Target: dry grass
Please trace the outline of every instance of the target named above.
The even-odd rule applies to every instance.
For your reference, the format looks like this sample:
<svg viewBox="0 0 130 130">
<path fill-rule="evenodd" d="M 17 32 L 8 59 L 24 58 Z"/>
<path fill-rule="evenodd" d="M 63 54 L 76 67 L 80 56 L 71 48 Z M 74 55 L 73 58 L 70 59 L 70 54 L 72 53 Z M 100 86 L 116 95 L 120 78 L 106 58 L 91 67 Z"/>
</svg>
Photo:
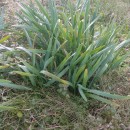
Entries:
<svg viewBox="0 0 130 130">
<path fill-rule="evenodd" d="M 104 13 L 112 15 L 119 21 L 120 21 L 124 20 L 130 22 L 130 1 L 128 0 L 113 0 L 115 1 L 111 0 L 103 0 L 102 3 L 102 8 L 104 12 Z"/>
</svg>

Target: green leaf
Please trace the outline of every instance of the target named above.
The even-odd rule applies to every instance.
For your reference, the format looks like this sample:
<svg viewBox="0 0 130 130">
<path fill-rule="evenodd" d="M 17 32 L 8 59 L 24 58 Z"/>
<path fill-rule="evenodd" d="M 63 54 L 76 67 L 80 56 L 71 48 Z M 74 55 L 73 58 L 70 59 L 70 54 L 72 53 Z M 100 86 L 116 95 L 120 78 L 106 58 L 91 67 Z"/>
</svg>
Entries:
<svg viewBox="0 0 130 130">
<path fill-rule="evenodd" d="M 39 73 L 41 73 L 53 79 L 66 85 L 72 86 L 72 84 L 68 81 L 62 79 L 53 74 L 43 70 Z"/>
<path fill-rule="evenodd" d="M 48 14 L 46 9 L 44 7 L 39 1 L 40 0 L 35 0 L 35 1 L 37 4 L 40 10 L 46 17 L 50 22 L 50 18 Z"/>
<path fill-rule="evenodd" d="M 108 46 L 103 49 L 97 53 L 92 56 L 91 59 L 93 59 L 100 56 L 105 53 L 105 55 L 107 51 L 108 53 L 111 49 L 115 48 L 115 45 L 111 45 L 109 46 Z"/>
<path fill-rule="evenodd" d="M 45 61 L 46 61 L 50 58 L 52 51 L 51 53 L 52 47 L 52 43 L 53 37 L 51 37 L 49 41 L 49 46 L 48 44 L 47 52 L 45 56 Z"/>
<path fill-rule="evenodd" d="M 57 68 L 57 72 L 59 73 L 64 67 L 67 63 L 67 62 L 71 57 L 70 53 L 66 55 L 66 56 L 62 61 Z"/>
<path fill-rule="evenodd" d="M 99 19 L 99 16 L 93 20 L 87 27 L 84 32 L 85 34 L 89 28 Z"/>
<path fill-rule="evenodd" d="M 17 110 L 17 108 L 12 106 L 8 106 L 0 105 L 0 111 L 6 111 Z"/>
<path fill-rule="evenodd" d="M 30 73 L 19 71 L 13 71 L 9 73 L 14 74 L 18 74 L 22 76 L 35 76 L 35 75 Z"/>
<path fill-rule="evenodd" d="M 54 56 L 50 57 L 47 61 L 45 61 L 44 67 L 44 71 L 50 63 L 52 63 L 53 60 L 54 62 Z"/>
<path fill-rule="evenodd" d="M 70 67 L 68 65 L 66 68 L 62 70 L 59 74 L 56 75 L 60 78 L 66 74 Z M 52 84 L 57 80 L 53 79 L 51 80 L 47 83 L 47 87 L 48 86 Z"/>
<path fill-rule="evenodd" d="M 0 81 L 0 86 L 8 87 L 9 88 L 13 89 L 26 90 L 33 90 L 31 88 L 20 85 L 12 84 L 14 83 L 5 82 L 1 81 L 3 82 Z"/>
<path fill-rule="evenodd" d="M 25 52 L 30 56 L 32 56 L 32 55 L 29 50 L 23 47 L 16 47 L 16 48 Z"/>
<path fill-rule="evenodd" d="M 8 40 L 10 38 L 9 34 L 8 36 L 6 36 L 1 39 L 0 38 L 0 43 L 4 43 L 3 42 Z"/>
<path fill-rule="evenodd" d="M 23 117 L 23 113 L 20 111 L 17 112 L 17 117 L 22 118 Z"/>
<path fill-rule="evenodd" d="M 84 45 L 80 44 L 77 49 L 75 53 L 74 52 L 71 62 L 70 66 L 71 65 L 73 65 L 74 61 L 78 58 L 81 52 L 83 46 Z"/>
<path fill-rule="evenodd" d="M 27 31 L 26 30 L 25 28 L 24 31 L 27 37 L 28 42 L 31 48 L 33 48 L 33 45 L 30 37 Z"/>
<path fill-rule="evenodd" d="M 122 42 L 118 45 L 116 46 L 115 51 L 120 50 L 118 49 L 122 48 L 127 45 L 130 44 L 130 39 L 126 40 Z"/>
<path fill-rule="evenodd" d="M 130 52 L 127 52 L 125 55 L 115 58 L 111 66 L 111 69 L 114 69 L 118 67 L 130 54 Z"/>
<path fill-rule="evenodd" d="M 23 62 L 23 63 L 29 71 L 33 73 L 34 74 L 39 75 L 40 73 L 38 72 L 40 71 L 36 69 L 36 68 L 24 61 Z"/>
<path fill-rule="evenodd" d="M 87 94 L 88 96 L 89 97 L 102 102 L 108 104 L 112 105 L 113 106 L 120 106 L 118 104 L 109 100 L 102 97 L 98 96 L 94 94 Z"/>
<path fill-rule="evenodd" d="M 85 69 L 86 65 L 84 65 L 80 67 L 77 72 L 75 76 L 74 80 L 76 83 L 78 79 L 81 74 Z"/>
<path fill-rule="evenodd" d="M 0 83 L 11 83 L 11 81 L 3 79 L 0 79 Z"/>
<path fill-rule="evenodd" d="M 39 53 L 38 54 L 40 53 L 43 54 L 41 53 L 46 54 L 48 50 L 38 49 L 26 49 L 30 52 L 35 54 Z"/>
<path fill-rule="evenodd" d="M 130 99 L 130 95 L 128 96 L 123 96 L 115 94 L 111 94 L 107 92 L 100 91 L 98 90 L 88 89 L 87 91 L 94 94 L 105 97 L 113 99 L 126 100 Z"/>
<path fill-rule="evenodd" d="M 89 70 L 85 69 L 83 79 L 83 83 L 82 83 L 84 87 L 86 87 L 88 80 L 88 71 Z"/>
<path fill-rule="evenodd" d="M 82 87 L 78 87 L 79 92 L 83 99 L 87 102 L 88 101 L 86 96 L 82 89 L 80 88 Z"/>
<path fill-rule="evenodd" d="M 3 69 L 9 68 L 10 66 L 11 65 L 7 64 L 3 66 L 0 66 L 0 70 Z"/>
<path fill-rule="evenodd" d="M 32 85 L 35 86 L 36 86 L 36 78 L 32 76 L 29 76 L 29 80 L 30 80 Z M 27 67 L 22 65 L 18 65 L 20 68 L 21 69 L 27 73 L 31 73 L 30 72 Z"/>
<path fill-rule="evenodd" d="M 130 99 L 130 96 L 123 96 L 115 94 L 111 94 L 107 92 L 105 92 L 98 90 L 90 89 L 86 88 L 79 84 L 78 85 L 79 87 L 84 90 L 90 93 L 91 93 L 104 97 L 113 99 L 126 100 Z"/>
</svg>

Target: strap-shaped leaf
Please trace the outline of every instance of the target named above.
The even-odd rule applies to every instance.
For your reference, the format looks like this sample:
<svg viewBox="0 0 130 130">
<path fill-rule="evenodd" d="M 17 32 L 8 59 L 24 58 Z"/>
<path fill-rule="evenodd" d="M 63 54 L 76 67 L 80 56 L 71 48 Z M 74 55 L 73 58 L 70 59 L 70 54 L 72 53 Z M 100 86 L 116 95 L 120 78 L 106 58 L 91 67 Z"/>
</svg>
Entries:
<svg viewBox="0 0 130 130">
<path fill-rule="evenodd" d="M 37 4 L 41 12 L 45 15 L 48 20 L 49 22 L 50 20 L 49 14 L 48 14 L 46 9 L 45 8 L 40 2 L 39 0 L 35 0 L 35 1 Z"/>
<path fill-rule="evenodd" d="M 106 98 L 117 99 L 122 100 L 126 100 L 130 99 L 130 98 L 129 94 L 128 96 L 123 96 L 116 94 L 111 94 L 107 92 L 105 92 L 98 90 L 90 89 L 86 88 L 79 84 L 78 85 L 81 89 L 85 90 L 90 93 L 97 94 L 95 95 L 101 96 Z"/>
<path fill-rule="evenodd" d="M 85 69 L 83 77 L 83 83 L 82 83 L 84 87 L 86 87 L 88 80 L 88 71 L 89 70 Z"/>
<path fill-rule="evenodd" d="M 13 71 L 9 73 L 14 74 L 18 74 L 22 76 L 35 76 L 35 75 L 28 72 L 27 74 L 27 72 L 17 71 Z"/>
<path fill-rule="evenodd" d="M 8 35 L 6 36 L 1 39 L 0 38 L 0 43 L 2 43 L 10 38 L 10 36 Z"/>
<path fill-rule="evenodd" d="M 41 73 L 57 81 L 66 85 L 73 86 L 72 83 L 71 83 L 68 81 L 62 79 L 51 73 L 43 70 L 39 73 Z"/>
<path fill-rule="evenodd" d="M 118 67 L 130 54 L 130 52 L 128 52 L 124 55 L 119 57 L 116 57 L 116 60 L 115 58 L 112 64 L 110 69 L 114 69 Z"/>
<path fill-rule="evenodd" d="M 64 67 L 67 63 L 67 61 L 71 58 L 71 54 L 70 53 L 66 55 L 66 56 L 62 61 L 57 68 L 57 72 L 59 73 Z"/>
<path fill-rule="evenodd" d="M 68 65 L 66 68 L 62 70 L 59 74 L 56 75 L 60 78 L 66 74 L 70 67 Z M 55 82 L 57 80 L 54 79 L 50 80 L 47 84 L 47 86 L 49 86 Z"/>
<path fill-rule="evenodd" d="M 88 101 L 86 96 L 82 89 L 80 88 L 82 87 L 78 87 L 79 92 L 83 99 L 87 102 Z"/>
<path fill-rule="evenodd" d="M 23 63 L 30 72 L 34 74 L 39 75 L 39 70 L 38 70 L 34 67 L 28 63 L 24 61 L 23 62 Z"/>
<path fill-rule="evenodd" d="M 84 66 L 79 67 L 77 72 L 74 77 L 74 82 L 76 83 L 80 75 L 84 72 L 86 65 L 82 65 Z"/>
<path fill-rule="evenodd" d="M 118 49 L 122 48 L 127 45 L 130 44 L 130 39 L 126 40 L 122 42 L 118 45 L 116 46 L 115 51 L 120 50 Z"/>
<path fill-rule="evenodd" d="M 0 111 L 8 111 L 13 110 L 17 110 L 17 108 L 13 106 L 8 106 L 0 105 Z"/>
<path fill-rule="evenodd" d="M 29 80 L 30 80 L 32 85 L 35 86 L 36 86 L 36 81 L 35 77 L 31 76 L 29 76 Z M 30 73 L 30 72 L 27 67 L 22 65 L 18 65 L 24 72 L 29 73 Z"/>
<path fill-rule="evenodd" d="M 53 60 L 54 62 L 54 56 L 50 57 L 47 61 L 45 61 L 44 67 L 44 71 L 50 63 L 52 63 Z"/>
<path fill-rule="evenodd" d="M 104 103 L 109 104 L 113 106 L 117 107 L 120 106 L 116 103 L 112 101 L 102 97 L 98 96 L 94 94 L 87 94 L 87 96 L 96 100 L 100 101 Z"/>
<path fill-rule="evenodd" d="M 7 64 L 6 65 L 0 66 L 0 70 L 3 69 L 9 68 L 11 65 Z"/>
<path fill-rule="evenodd" d="M 0 82 L 0 86 L 8 87 L 9 88 L 13 89 L 26 90 L 33 90 L 31 88 L 20 85 L 17 85 L 12 83 L 4 82 Z"/>
</svg>

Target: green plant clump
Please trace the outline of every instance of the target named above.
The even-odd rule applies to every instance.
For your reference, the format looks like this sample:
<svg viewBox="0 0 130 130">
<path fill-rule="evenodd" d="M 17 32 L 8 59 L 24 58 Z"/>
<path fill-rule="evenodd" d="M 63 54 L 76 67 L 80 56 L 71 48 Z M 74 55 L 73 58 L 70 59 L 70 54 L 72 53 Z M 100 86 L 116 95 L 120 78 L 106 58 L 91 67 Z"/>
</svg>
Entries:
<svg viewBox="0 0 130 130">
<path fill-rule="evenodd" d="M 17 47 L 17 49 L 27 54 L 26 58 L 22 57 L 23 60 L 18 64 L 19 70 L 12 72 L 20 75 L 24 77 L 25 81 L 29 81 L 33 85 L 36 90 L 36 86 L 46 87 L 55 86 L 60 82 L 59 86 L 65 89 L 69 89 L 71 92 L 80 94 L 85 101 L 87 101 L 87 98 L 93 98 L 100 101 L 110 104 L 116 104 L 107 98 L 116 99 L 129 99 L 129 96 L 122 96 L 101 91 L 101 88 L 96 85 L 100 77 L 106 73 L 118 67 L 122 62 L 130 53 L 130 51 L 123 55 L 120 53 L 124 47 L 130 43 L 130 40 L 127 40 L 120 43 L 116 38 L 116 34 L 119 30 L 115 23 L 110 23 L 107 27 L 103 27 L 98 24 L 99 15 L 98 14 L 99 3 L 95 4 L 97 5 L 93 10 L 91 7 L 90 0 L 84 1 L 78 0 L 76 4 L 74 4 L 69 1 L 61 7 L 57 7 L 54 1 L 50 0 L 48 7 L 44 7 L 38 0 L 35 0 L 36 6 L 30 5 L 20 4 L 22 15 L 18 14 L 22 24 L 16 26 L 23 29 L 27 37 L 28 43 L 29 43 L 28 47 Z"/>
</svg>

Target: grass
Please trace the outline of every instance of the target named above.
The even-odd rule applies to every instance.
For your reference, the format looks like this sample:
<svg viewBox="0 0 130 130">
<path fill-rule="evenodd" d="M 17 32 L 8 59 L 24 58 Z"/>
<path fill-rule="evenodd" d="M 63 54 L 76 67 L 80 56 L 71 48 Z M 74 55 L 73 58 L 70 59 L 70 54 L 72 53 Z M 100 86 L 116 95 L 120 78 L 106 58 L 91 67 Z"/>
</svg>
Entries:
<svg viewBox="0 0 130 130">
<path fill-rule="evenodd" d="M 130 120 L 129 118 L 130 114 L 130 102 L 128 101 L 123 102 L 118 100 L 119 107 L 117 108 L 110 107 L 109 105 L 105 105 L 96 101 L 86 103 L 78 97 L 75 97 L 69 93 L 71 98 L 63 96 L 62 94 L 58 92 L 54 89 L 43 89 L 39 91 L 35 92 L 18 92 L 14 90 L 4 88 L 0 90 L 1 96 L 0 100 L 4 103 L 10 101 L 9 99 L 13 99 L 10 103 L 6 103 L 10 106 L 15 106 L 17 110 L 6 111 L 0 114 L 0 129 L 6 130 L 10 129 L 14 130 L 15 129 L 22 130 L 28 129 L 41 130 L 45 129 L 60 130 L 84 130 L 89 129 L 96 130 L 100 128 L 105 129 L 113 129 L 117 130 L 129 128 Z M 115 92 L 119 94 L 129 94 L 130 78 L 129 80 L 130 67 L 129 69 L 130 63 L 128 58 L 123 65 L 124 66 L 108 74 L 102 78 L 102 82 L 100 82 L 103 90 L 110 92 Z M 18 78 L 18 84 L 24 84 Z"/>
<path fill-rule="evenodd" d="M 129 6 L 130 2 L 129 0 L 123 0 L 125 1 L 121 0 L 113 0 L 115 1 L 109 0 L 104 0 L 103 2 L 102 0 L 102 5 L 103 13 L 107 15 L 109 17 L 115 17 L 116 20 L 118 20 L 116 21 L 120 23 L 125 21 L 125 22 L 129 23 L 130 19 L 129 10 L 130 4 Z M 107 18 L 106 20 L 108 20 Z M 110 4 L 111 3 L 113 4 Z"/>
<path fill-rule="evenodd" d="M 82 127 L 81 123 L 85 123 L 83 120 L 85 116 L 84 114 L 86 113 L 85 106 L 83 110 L 82 108 L 84 107 L 79 104 L 79 107 L 77 107 L 77 101 L 75 102 L 73 101 L 77 99 L 75 98 L 72 100 L 68 99 L 63 100 L 61 96 L 56 96 L 58 95 L 56 91 L 55 93 L 55 90 L 51 90 L 49 89 L 50 92 L 47 91 L 49 90 L 42 90 L 42 92 L 30 93 L 29 95 L 31 96 L 28 96 L 28 93 L 25 93 L 23 99 L 23 94 L 14 98 L 14 102 L 18 101 L 19 100 L 20 101 L 19 105 L 18 105 L 20 108 L 20 103 L 22 105 L 20 109 L 20 112 L 22 112 L 23 116 L 19 118 L 18 117 L 17 114 L 19 113 L 12 112 L 12 115 L 10 112 L 6 115 L 5 115 L 7 119 L 3 121 L 3 124 L 5 123 L 4 121 L 11 120 L 8 118 L 13 118 L 11 123 L 13 128 L 14 124 L 20 124 L 18 125 L 18 129 L 25 129 L 30 126 L 33 129 L 44 129 L 42 128 L 51 129 L 55 129 L 53 128 L 62 129 L 70 129 L 75 127 L 77 127 L 73 125 L 76 124 L 80 126 L 78 128 Z M 13 120 L 18 119 L 17 122 L 18 123 L 14 122 L 13 121 Z M 6 129 L 10 128 L 10 124 L 8 127 L 6 124 Z M 54 92 L 53 93 L 53 94 L 50 93 Z M 79 101 L 81 104 L 80 100 Z M 22 97 L 22 101 L 21 99 Z M 75 112 L 76 110 L 76 114 Z"/>
<path fill-rule="evenodd" d="M 59 94 L 55 89 L 43 89 L 39 91 L 35 92 L 24 92 L 19 93 L 13 92 L 7 89 L 3 90 L 3 101 L 8 101 L 8 97 L 9 98 L 13 97 L 13 100 L 11 100 L 10 106 L 14 105 L 17 109 L 17 111 L 6 111 L 0 114 L 1 118 L 0 119 L 4 119 L 5 120 L 1 120 L 0 127 L 2 129 L 19 129 L 23 130 L 28 128 L 33 129 L 37 129 L 41 130 L 44 129 L 67 130 L 76 129 L 74 130 L 82 129 L 80 130 L 92 129 L 97 130 L 97 128 L 106 128 L 121 129 L 122 125 L 128 128 L 130 120 L 129 121 L 130 108 L 129 110 L 130 105 L 129 101 L 127 101 L 123 102 L 119 101 L 117 102 L 121 105 L 117 108 L 114 108 L 107 105 L 102 104 L 96 101 L 87 103 L 82 100 L 78 97 L 76 97 L 70 94 L 71 99 L 67 97 L 66 100 L 63 95 Z M 125 69 L 122 70 L 114 71 L 107 76 L 103 78 L 104 82 L 103 83 L 103 89 L 109 91 L 114 91 L 119 93 L 120 94 L 124 93 L 125 94 L 130 88 L 128 88 L 129 85 L 127 84 L 129 79 L 124 77 L 127 76 L 128 69 L 124 70 Z M 113 88 L 108 89 L 108 86 L 112 86 Z M 108 79 L 107 80 L 104 79 L 106 78 Z M 111 75 L 111 78 L 107 78 L 110 77 Z M 122 75 L 119 74 L 122 73 Z"/>
</svg>

